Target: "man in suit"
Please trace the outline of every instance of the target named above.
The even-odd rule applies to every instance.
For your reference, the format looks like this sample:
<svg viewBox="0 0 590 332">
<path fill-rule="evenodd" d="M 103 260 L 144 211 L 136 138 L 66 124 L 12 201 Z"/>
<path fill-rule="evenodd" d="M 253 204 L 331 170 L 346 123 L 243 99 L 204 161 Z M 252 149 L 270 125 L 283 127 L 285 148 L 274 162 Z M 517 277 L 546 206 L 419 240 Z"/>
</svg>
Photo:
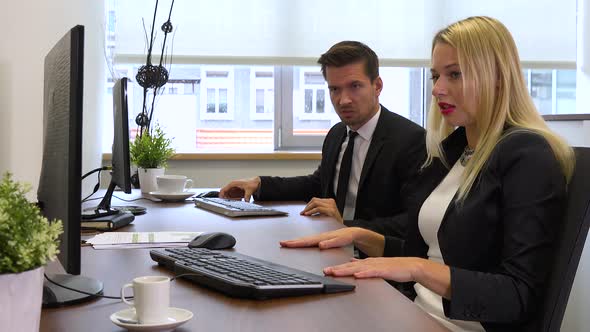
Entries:
<svg viewBox="0 0 590 332">
<path fill-rule="evenodd" d="M 423 128 L 383 107 L 378 100 L 383 87 L 379 72 L 378 58 L 374 51 L 362 43 L 354 41 L 344 41 L 336 44 L 318 59 L 322 73 L 328 84 L 332 104 L 342 122 L 332 127 L 324 140 L 321 163 L 314 173 L 306 176 L 286 177 L 275 177 L 265 176 L 233 181 L 220 189 L 220 197 L 231 198 L 245 198 L 248 202 L 253 194 L 256 200 L 304 200 L 308 202 L 301 214 L 310 216 L 316 214 L 332 216 L 345 224 L 363 227 L 387 234 L 402 236 L 405 231 L 404 218 L 393 218 L 390 225 L 372 222 L 372 219 L 397 215 L 405 211 L 404 201 L 408 195 L 405 191 L 406 186 L 425 160 L 425 132 Z"/>
</svg>

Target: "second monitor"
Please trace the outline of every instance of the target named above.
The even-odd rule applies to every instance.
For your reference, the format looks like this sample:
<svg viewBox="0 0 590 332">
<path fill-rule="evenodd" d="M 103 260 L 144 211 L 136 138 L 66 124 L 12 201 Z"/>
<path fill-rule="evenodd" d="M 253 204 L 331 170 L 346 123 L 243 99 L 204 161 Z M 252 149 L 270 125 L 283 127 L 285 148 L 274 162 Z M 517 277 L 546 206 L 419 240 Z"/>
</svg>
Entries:
<svg viewBox="0 0 590 332">
<path fill-rule="evenodd" d="M 106 228 L 116 229 L 126 225 L 133 221 L 134 217 L 132 213 L 124 211 L 111 207 L 111 202 L 114 190 L 118 186 L 127 194 L 131 193 L 129 143 L 128 107 L 127 92 L 128 78 L 121 78 L 115 82 L 113 89 L 113 106 L 114 136 L 112 148 L 112 163 L 111 180 L 109 186 L 105 195 L 101 201 L 96 207 L 84 210 L 82 217 L 84 225 L 88 226 L 95 222 L 110 225 Z"/>
</svg>

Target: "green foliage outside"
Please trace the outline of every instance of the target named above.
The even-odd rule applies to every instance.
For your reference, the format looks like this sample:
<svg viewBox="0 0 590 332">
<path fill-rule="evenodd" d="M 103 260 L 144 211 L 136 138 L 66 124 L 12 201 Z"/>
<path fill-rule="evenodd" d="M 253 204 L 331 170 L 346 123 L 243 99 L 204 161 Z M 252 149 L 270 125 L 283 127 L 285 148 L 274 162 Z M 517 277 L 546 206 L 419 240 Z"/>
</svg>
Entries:
<svg viewBox="0 0 590 332">
<path fill-rule="evenodd" d="M 11 174 L 6 172 L 0 182 L 0 273 L 19 273 L 45 265 L 47 261 L 54 259 L 58 252 L 59 236 L 62 232 L 62 222 L 54 220 L 51 224 L 41 213 L 38 207 L 26 200 L 26 193 L 30 191 L 30 185 L 22 184 L 13 180 Z"/>
<path fill-rule="evenodd" d="M 165 137 L 164 131 L 157 124 L 152 133 L 145 133 L 140 137 L 136 137 L 134 141 L 130 144 L 130 155 L 132 163 L 141 168 L 158 168 L 167 166 L 167 161 L 174 155 L 175 151 L 171 146 L 171 140 Z"/>
</svg>

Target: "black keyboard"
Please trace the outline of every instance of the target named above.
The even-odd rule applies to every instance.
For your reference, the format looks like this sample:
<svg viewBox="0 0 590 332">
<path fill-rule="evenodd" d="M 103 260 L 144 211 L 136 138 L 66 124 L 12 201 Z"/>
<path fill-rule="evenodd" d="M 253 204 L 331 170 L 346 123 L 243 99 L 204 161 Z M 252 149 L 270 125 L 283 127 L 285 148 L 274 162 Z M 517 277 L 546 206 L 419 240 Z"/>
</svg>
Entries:
<svg viewBox="0 0 590 332">
<path fill-rule="evenodd" d="M 234 252 L 225 252 L 199 248 L 168 248 L 149 251 L 153 260 L 173 271 L 176 275 L 185 274 L 191 274 L 184 277 L 198 284 L 214 289 L 232 297 L 261 299 L 322 293 L 331 293 L 355 290 L 355 285 L 345 283 L 326 277 L 313 274 Z"/>
<path fill-rule="evenodd" d="M 288 213 L 252 203 L 239 200 L 219 198 L 195 198 L 194 201 L 197 207 L 221 214 L 231 217 L 260 216 L 268 216 L 287 215 Z"/>
</svg>

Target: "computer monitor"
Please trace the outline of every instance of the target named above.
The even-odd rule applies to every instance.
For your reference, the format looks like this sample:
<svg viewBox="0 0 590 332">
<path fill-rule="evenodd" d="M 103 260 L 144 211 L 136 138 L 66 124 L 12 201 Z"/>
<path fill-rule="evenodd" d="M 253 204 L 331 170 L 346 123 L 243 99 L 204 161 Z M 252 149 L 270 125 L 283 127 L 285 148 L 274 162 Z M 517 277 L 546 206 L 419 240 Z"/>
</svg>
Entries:
<svg viewBox="0 0 590 332">
<path fill-rule="evenodd" d="M 41 172 L 37 194 L 40 208 L 44 216 L 50 220 L 57 219 L 62 220 L 64 231 L 60 238 L 60 242 L 58 258 L 68 274 L 52 275 L 48 277 L 59 284 L 86 292 L 86 294 L 71 291 L 46 281 L 43 293 L 43 307 L 51 307 L 79 303 L 93 298 L 102 292 L 103 286 L 100 281 L 81 276 L 81 238 L 80 234 L 81 204 L 82 137 L 84 42 L 84 27 L 79 25 L 73 28 L 60 39 L 45 57 L 44 71 L 43 155 Z"/>
<path fill-rule="evenodd" d="M 104 221 L 110 221 L 112 225 L 126 225 L 134 219 L 133 213 L 121 211 L 122 207 L 111 207 L 111 202 L 114 190 L 118 186 L 127 194 L 131 193 L 131 179 L 130 168 L 128 110 L 127 87 L 128 79 L 125 77 L 116 81 L 113 88 L 113 107 L 114 135 L 112 149 L 112 160 L 111 181 L 105 195 L 97 207 L 85 209 L 82 216 L 83 220 Z"/>
<path fill-rule="evenodd" d="M 128 83 L 128 78 L 124 77 L 115 82 L 113 89 L 113 94 L 114 138 L 112 148 L 112 161 L 111 184 L 119 187 L 127 194 L 131 193 L 130 155 L 129 154 L 129 126 L 127 89 Z"/>
</svg>

